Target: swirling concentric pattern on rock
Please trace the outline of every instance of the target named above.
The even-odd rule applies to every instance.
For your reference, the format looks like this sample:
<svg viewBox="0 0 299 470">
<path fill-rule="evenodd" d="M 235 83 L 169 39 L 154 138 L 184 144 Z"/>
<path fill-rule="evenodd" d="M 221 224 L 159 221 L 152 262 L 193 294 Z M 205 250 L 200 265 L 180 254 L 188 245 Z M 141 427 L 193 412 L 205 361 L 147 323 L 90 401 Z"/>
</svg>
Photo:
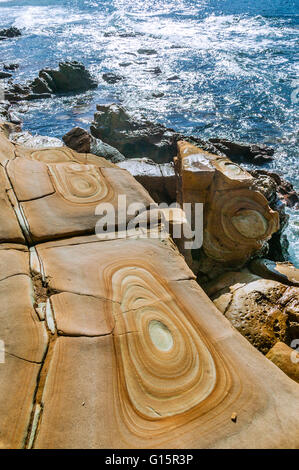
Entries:
<svg viewBox="0 0 299 470">
<path fill-rule="evenodd" d="M 236 164 L 232 163 L 229 159 L 213 155 L 187 142 L 181 141 L 178 145 L 178 155 L 175 159 L 175 165 L 177 176 L 177 190 L 180 203 L 204 203 L 204 226 L 203 249 L 204 254 L 212 260 L 230 265 L 237 265 L 242 266 L 250 257 L 254 253 L 263 247 L 264 243 L 279 229 L 279 215 L 269 207 L 267 200 L 260 192 L 252 190 L 253 177 Z"/>
<path fill-rule="evenodd" d="M 125 389 L 134 412 L 140 413 L 143 417 L 159 419 L 185 412 L 196 406 L 208 397 L 215 387 L 216 381 L 216 369 L 213 358 L 200 334 L 182 310 L 179 304 L 173 300 L 173 294 L 168 292 L 163 286 L 163 281 L 156 278 L 145 269 L 129 266 L 116 271 L 113 275 L 111 281 L 112 286 L 120 286 L 122 303 L 114 307 L 115 323 L 115 347 L 120 353 L 116 356 L 120 359 L 121 381 L 118 386 Z"/>
<path fill-rule="evenodd" d="M 150 232 L 145 225 L 140 233 L 148 238 L 139 238 L 134 229 L 127 233 L 109 233 L 105 241 L 89 234 L 95 223 L 94 212 L 98 200 L 115 202 L 115 195 L 126 194 L 128 202 L 137 200 L 147 207 L 154 202 L 140 185 L 125 171 L 110 165 L 100 158 L 59 149 L 42 151 L 26 150 L 14 145 L 13 153 L 8 153 L 0 168 L 2 182 L 1 201 L 8 224 L 1 230 L 0 259 L 0 302 L 3 307 L 0 316 L 0 338 L 4 339 L 5 363 L 0 363 L 0 448 L 175 448 L 298 447 L 299 390 L 297 385 L 249 344 L 220 313 L 195 281 L 195 277 L 165 231 L 161 230 L 162 238 L 150 238 L 159 227 Z M 244 233 L 247 217 L 235 220 L 235 225 Z M 224 187 L 230 180 L 221 177 L 218 183 Z M 233 191 L 240 191 L 237 178 Z M 208 190 L 207 181 L 201 181 L 204 190 Z M 230 420 L 232 415 L 237 415 L 237 421 Z M 209 167 L 205 175 L 212 177 Z M 263 222 L 257 225 L 262 232 Z M 0 354 L 4 352 L 0 342 Z"/>
</svg>

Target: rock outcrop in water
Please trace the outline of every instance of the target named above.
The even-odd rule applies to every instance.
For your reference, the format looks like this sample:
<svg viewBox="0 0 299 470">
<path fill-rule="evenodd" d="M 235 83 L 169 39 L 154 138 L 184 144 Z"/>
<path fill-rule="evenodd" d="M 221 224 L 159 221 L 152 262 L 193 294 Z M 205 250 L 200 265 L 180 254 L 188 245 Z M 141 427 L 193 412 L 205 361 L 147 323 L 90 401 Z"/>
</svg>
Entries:
<svg viewBox="0 0 299 470">
<path fill-rule="evenodd" d="M 76 61 L 69 62 L 68 61 L 59 63 L 59 70 L 51 69 L 44 69 L 39 72 L 39 76 L 31 82 L 24 85 L 14 84 L 10 84 L 5 91 L 5 98 L 11 102 L 16 102 L 25 100 L 30 101 L 40 99 L 50 98 L 54 94 L 59 94 L 84 91 L 95 88 L 97 87 L 97 83 L 92 77 L 90 73 L 85 67 L 84 65 Z"/>
<path fill-rule="evenodd" d="M 38 94 L 47 93 L 62 93 L 82 91 L 95 88 L 97 87 L 97 82 L 92 77 L 89 71 L 84 66 L 84 65 L 76 61 L 68 62 L 66 61 L 59 64 L 58 70 L 52 69 L 44 69 L 39 72 L 39 77 L 32 82 L 30 86 L 33 92 Z"/>
<path fill-rule="evenodd" d="M 150 229 L 142 227 L 142 237 L 136 233 L 133 224 L 126 234 L 119 225 L 117 233 L 100 231 L 100 239 L 93 233 L 99 218 L 95 211 L 99 203 L 110 203 L 118 211 L 117 196 L 126 194 L 128 201 L 143 202 L 148 209 L 142 215 L 148 216 L 156 206 L 148 194 L 128 172 L 99 157 L 62 148 L 35 150 L 14 145 L 6 137 L 6 129 L 1 126 L 0 143 L 1 210 L 0 215 L 0 302 L 1 354 L 5 354 L 5 363 L 0 363 L 0 448 L 239 448 L 297 448 L 299 444 L 298 385 L 258 352 L 235 330 L 204 293 L 161 223 Z"/>
<path fill-rule="evenodd" d="M 176 145 L 177 141 L 185 138 L 183 135 L 158 123 L 154 123 L 142 118 L 137 119 L 132 116 L 122 107 L 116 104 L 98 105 L 91 127 L 91 135 L 100 139 L 119 150 L 126 158 L 145 158 L 150 159 L 157 163 L 171 162 L 176 153 Z M 213 145 L 198 139 L 192 138 L 193 142 L 198 142 L 205 150 L 218 152 Z"/>
<path fill-rule="evenodd" d="M 13 38 L 21 36 L 22 33 L 21 32 L 18 28 L 14 27 L 10 27 L 10 28 L 0 30 L 0 40 L 8 39 L 9 38 Z"/>
<path fill-rule="evenodd" d="M 232 142 L 226 139 L 220 139 L 216 138 L 205 141 L 194 136 L 186 136 L 161 124 L 151 122 L 143 118 L 137 119 L 122 107 L 116 104 L 98 105 L 91 128 L 92 135 L 101 139 L 115 147 L 128 158 L 148 158 L 158 163 L 171 162 L 176 153 L 176 142 L 180 140 L 187 140 L 207 151 L 222 156 L 226 156 L 237 163 L 248 162 L 253 163 L 258 165 L 272 160 L 274 152 L 272 148 L 262 145 L 251 144 Z"/>
</svg>

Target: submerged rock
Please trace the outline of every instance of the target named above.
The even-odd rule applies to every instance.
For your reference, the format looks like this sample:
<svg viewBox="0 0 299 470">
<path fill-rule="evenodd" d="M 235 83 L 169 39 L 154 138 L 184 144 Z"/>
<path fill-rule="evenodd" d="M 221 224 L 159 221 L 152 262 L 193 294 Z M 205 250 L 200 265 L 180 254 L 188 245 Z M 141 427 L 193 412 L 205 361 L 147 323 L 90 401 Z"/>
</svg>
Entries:
<svg viewBox="0 0 299 470">
<path fill-rule="evenodd" d="M 141 48 L 137 50 L 138 54 L 145 55 L 156 55 L 157 53 L 158 52 L 154 49 L 146 48 Z"/>
<path fill-rule="evenodd" d="M 5 69 L 3 70 L 8 70 L 13 71 L 17 70 L 19 68 L 19 64 L 15 63 L 11 63 L 13 64 L 4 64 L 3 68 Z"/>
<path fill-rule="evenodd" d="M 110 84 L 114 84 L 124 79 L 124 77 L 120 75 L 111 72 L 109 73 L 104 73 L 102 76 L 103 80 Z"/>
</svg>

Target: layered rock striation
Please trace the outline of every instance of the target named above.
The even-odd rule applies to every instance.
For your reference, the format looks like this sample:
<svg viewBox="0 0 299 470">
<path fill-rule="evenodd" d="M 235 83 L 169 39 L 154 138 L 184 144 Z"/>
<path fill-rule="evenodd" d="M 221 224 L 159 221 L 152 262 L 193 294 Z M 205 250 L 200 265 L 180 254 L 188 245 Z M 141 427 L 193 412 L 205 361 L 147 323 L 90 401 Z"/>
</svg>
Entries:
<svg viewBox="0 0 299 470">
<path fill-rule="evenodd" d="M 233 328 L 200 287 L 160 221 L 154 226 L 129 224 L 132 214 L 114 231 L 102 229 L 95 234 L 97 206 L 103 202 L 118 210 L 118 195 L 126 195 L 128 200 L 144 204 L 138 217 L 146 219 L 157 207 L 147 192 L 128 172 L 97 156 L 64 148 L 27 149 L 9 142 L 2 127 L 0 135 L 1 216 L 0 249 L 1 352 L 6 360 L 0 364 L 0 448 L 297 448 L 299 444 L 298 425 L 299 386 L 261 354 Z M 275 224 L 276 217 L 262 205 L 264 218 Z M 221 185 L 230 180 L 220 177 Z"/>
</svg>

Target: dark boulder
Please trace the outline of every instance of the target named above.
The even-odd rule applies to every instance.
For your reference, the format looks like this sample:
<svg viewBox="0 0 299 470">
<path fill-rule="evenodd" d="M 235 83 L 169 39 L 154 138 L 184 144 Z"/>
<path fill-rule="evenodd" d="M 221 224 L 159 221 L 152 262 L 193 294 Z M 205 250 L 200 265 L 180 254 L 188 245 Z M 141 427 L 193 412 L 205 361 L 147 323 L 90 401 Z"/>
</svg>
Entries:
<svg viewBox="0 0 299 470">
<path fill-rule="evenodd" d="M 36 93 L 60 93 L 82 91 L 95 88 L 97 87 L 97 82 L 92 77 L 89 71 L 85 67 L 84 65 L 76 61 L 68 62 L 66 61 L 59 64 L 58 70 L 52 69 L 44 69 L 40 71 L 38 79 L 33 81 L 31 85 L 32 90 Z"/>
<path fill-rule="evenodd" d="M 21 32 L 18 28 L 14 27 L 9 27 L 11 28 L 5 29 L 0 30 L 0 39 L 4 39 L 17 37 L 21 36 Z"/>
<path fill-rule="evenodd" d="M 19 68 L 19 64 L 15 63 L 11 63 L 13 64 L 4 64 L 3 69 L 4 67 L 4 70 L 14 71 L 18 69 Z"/>
<path fill-rule="evenodd" d="M 238 163 L 247 162 L 258 164 L 262 164 L 271 161 L 274 154 L 274 150 L 268 146 L 264 145 L 249 144 L 237 142 L 232 142 L 226 139 L 212 138 L 208 140 L 218 149 L 222 152 L 233 161 Z"/>
<path fill-rule="evenodd" d="M 0 71 L 0 79 L 11 78 L 12 76 L 12 74 L 8 72 L 6 72 Z"/>
<path fill-rule="evenodd" d="M 150 159 L 157 163 L 161 163 L 172 162 L 173 158 L 177 152 L 177 148 L 176 144 L 178 140 L 189 140 L 193 143 L 210 152 L 219 154 L 219 152 L 212 144 L 204 142 L 200 139 L 185 136 L 158 123 L 154 123 L 142 118 L 137 119 L 129 114 L 124 108 L 116 104 L 110 104 L 106 105 L 98 105 L 91 127 L 91 135 L 100 139 L 119 150 L 127 158 L 145 158 Z"/>
<path fill-rule="evenodd" d="M 89 133 L 85 130 L 79 127 L 75 127 L 65 134 L 62 138 L 66 146 L 80 153 L 90 153 L 90 149 L 91 137 Z"/>
<path fill-rule="evenodd" d="M 292 184 L 284 179 L 279 175 L 277 173 L 265 170 L 255 170 L 250 172 L 257 180 L 262 181 L 268 181 L 268 183 L 263 186 L 269 188 L 270 185 L 275 188 L 275 191 L 278 197 L 285 205 L 289 207 L 293 207 L 299 210 L 299 194 L 295 190 Z"/>
<path fill-rule="evenodd" d="M 18 84 L 9 84 L 8 88 L 5 91 L 5 98 L 11 102 L 16 102 L 25 100 L 29 101 L 39 99 L 50 98 L 52 94 L 83 91 L 97 87 L 97 83 L 91 76 L 88 70 L 81 64 L 75 61 L 71 62 L 63 62 L 59 64 L 59 70 L 44 69 L 39 72 L 39 76 L 30 83 L 22 85 Z"/>
</svg>

